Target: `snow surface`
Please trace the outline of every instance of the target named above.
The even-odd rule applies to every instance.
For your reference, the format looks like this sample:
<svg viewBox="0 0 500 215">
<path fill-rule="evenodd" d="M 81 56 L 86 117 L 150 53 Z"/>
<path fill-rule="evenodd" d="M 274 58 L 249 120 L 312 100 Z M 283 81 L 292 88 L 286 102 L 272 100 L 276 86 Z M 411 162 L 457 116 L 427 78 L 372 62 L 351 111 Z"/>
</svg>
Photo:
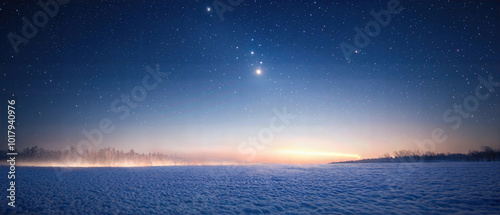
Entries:
<svg viewBox="0 0 500 215">
<path fill-rule="evenodd" d="M 12 210 L 7 205 L 7 199 L 3 197 L 0 213 L 41 214 L 361 214 L 428 214 L 433 213 L 500 214 L 500 162 L 490 163 L 456 163 L 370 164 L 296 165 L 215 166 L 185 166 L 118 168 L 73 168 L 69 169 L 33 167 L 17 167 L 16 208 Z M 6 177 L 0 177 L 0 182 L 5 197 L 7 193 L 7 167 L 1 167 L 1 171 Z"/>
</svg>

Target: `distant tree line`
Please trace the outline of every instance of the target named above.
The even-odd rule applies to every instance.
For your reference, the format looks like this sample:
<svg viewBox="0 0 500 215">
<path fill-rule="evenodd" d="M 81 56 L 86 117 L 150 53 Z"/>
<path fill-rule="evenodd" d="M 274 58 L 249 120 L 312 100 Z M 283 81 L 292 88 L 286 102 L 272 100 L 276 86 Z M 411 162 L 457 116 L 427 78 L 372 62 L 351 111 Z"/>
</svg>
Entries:
<svg viewBox="0 0 500 215">
<path fill-rule="evenodd" d="M 500 161 L 500 150 L 495 150 L 488 146 L 484 146 L 481 151 L 471 151 L 467 154 L 456 153 L 452 154 L 448 153 L 439 153 L 429 152 L 421 153 L 417 150 L 405 150 L 395 151 L 393 157 L 388 152 L 382 156 L 378 158 L 366 159 L 350 161 L 332 162 L 333 163 L 397 163 L 420 162 L 425 162 L 458 161 L 479 162 L 483 162 Z"/>
<path fill-rule="evenodd" d="M 35 146 L 26 148 L 17 154 L 16 159 L 19 164 L 23 165 L 64 166 L 151 166 L 174 165 L 187 163 L 182 158 L 175 155 L 168 155 L 160 153 L 156 153 L 140 154 L 133 151 L 126 152 L 109 147 L 94 151 L 90 151 L 86 150 L 79 153 L 74 146 L 67 150 L 48 150 Z M 7 151 L 0 151 L 0 156 L 3 159 L 7 158 L 6 155 Z"/>
</svg>

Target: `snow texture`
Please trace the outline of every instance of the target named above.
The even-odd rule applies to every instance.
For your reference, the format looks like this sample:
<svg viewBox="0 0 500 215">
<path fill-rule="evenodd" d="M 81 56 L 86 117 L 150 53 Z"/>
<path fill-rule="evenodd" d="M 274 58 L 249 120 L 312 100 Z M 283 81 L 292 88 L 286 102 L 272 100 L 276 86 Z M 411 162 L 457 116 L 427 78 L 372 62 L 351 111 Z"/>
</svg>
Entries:
<svg viewBox="0 0 500 215">
<path fill-rule="evenodd" d="M 452 213 L 475 214 L 500 214 L 500 162 L 486 163 L 475 163 L 455 162 L 448 163 L 362 164 L 304 165 L 209 166 L 190 166 L 111 168 L 70 168 L 65 169 L 46 167 L 18 167 L 16 171 L 16 209 L 7 206 L 7 200 L 4 196 L 0 210 L 0 214 L 175 214 L 447 214 Z M 2 189 L 5 197 L 8 183 L 6 175 L 0 179 Z M 1 167 L 2 172 L 7 175 L 7 167 Z"/>
</svg>

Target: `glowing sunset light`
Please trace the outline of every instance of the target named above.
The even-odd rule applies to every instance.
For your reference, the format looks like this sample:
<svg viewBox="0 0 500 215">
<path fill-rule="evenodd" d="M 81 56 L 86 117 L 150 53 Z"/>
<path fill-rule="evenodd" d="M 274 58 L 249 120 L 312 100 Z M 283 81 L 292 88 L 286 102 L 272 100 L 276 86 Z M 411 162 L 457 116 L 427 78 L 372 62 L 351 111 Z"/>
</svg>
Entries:
<svg viewBox="0 0 500 215">
<path fill-rule="evenodd" d="M 283 150 L 279 152 L 281 153 L 288 154 L 293 154 L 310 155 L 324 155 L 329 156 L 346 157 L 355 157 L 353 158 L 361 159 L 361 157 L 359 155 L 355 154 L 337 153 L 333 153 L 317 152 L 310 152 L 294 150 Z"/>
</svg>

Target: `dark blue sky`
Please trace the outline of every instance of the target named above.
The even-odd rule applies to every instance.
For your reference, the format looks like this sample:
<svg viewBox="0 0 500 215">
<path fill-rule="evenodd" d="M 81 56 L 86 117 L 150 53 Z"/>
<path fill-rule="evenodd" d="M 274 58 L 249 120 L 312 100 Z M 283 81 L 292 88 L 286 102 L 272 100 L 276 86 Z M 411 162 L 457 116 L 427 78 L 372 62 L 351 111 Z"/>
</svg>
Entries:
<svg viewBox="0 0 500 215">
<path fill-rule="evenodd" d="M 451 128 L 457 123 L 444 120 L 443 114 L 475 93 L 480 77 L 500 81 L 500 3 L 492 1 L 401 1 L 402 12 L 391 15 L 391 20 L 369 44 L 351 56 L 351 63 L 347 62 L 339 44 L 343 42 L 354 45 L 355 27 L 363 29 L 368 22 L 375 21 L 369 11 L 388 10 L 388 1 L 244 1 L 224 14 L 224 21 L 220 20 L 211 1 L 72 1 L 60 6 L 58 13 L 25 44 L 20 44 L 16 54 L 8 38 L 10 32 L 22 35 L 23 17 L 32 20 L 34 14 L 42 9 L 33 1 L 3 1 L 0 5 L 0 30 L 1 34 L 0 79 L 3 102 L 14 97 L 18 104 L 18 147 L 37 145 L 52 149 L 61 149 L 85 139 L 81 129 L 97 129 L 101 119 L 110 118 L 117 129 L 104 137 L 102 145 L 142 152 L 156 151 L 239 159 L 238 145 L 267 126 L 274 115 L 273 109 L 286 109 L 295 116 L 283 132 L 277 132 L 267 149 L 259 151 L 260 161 L 265 161 L 281 150 L 315 151 L 347 153 L 370 157 L 401 149 L 419 149 L 413 140 L 430 138 L 434 128 L 442 128 L 449 138 L 432 149 L 438 152 L 466 152 L 484 145 L 500 147 L 500 87 L 492 88 L 487 99 L 481 101 L 470 117 L 463 117 L 458 129 Z M 149 75 L 145 67 L 155 68 L 159 64 L 160 72 L 172 72 L 132 110 L 130 117 L 123 120 L 110 108 L 113 101 L 127 95 Z M 459 116 L 456 111 L 448 116 Z M 255 73 L 261 68 L 261 76 Z"/>
</svg>

